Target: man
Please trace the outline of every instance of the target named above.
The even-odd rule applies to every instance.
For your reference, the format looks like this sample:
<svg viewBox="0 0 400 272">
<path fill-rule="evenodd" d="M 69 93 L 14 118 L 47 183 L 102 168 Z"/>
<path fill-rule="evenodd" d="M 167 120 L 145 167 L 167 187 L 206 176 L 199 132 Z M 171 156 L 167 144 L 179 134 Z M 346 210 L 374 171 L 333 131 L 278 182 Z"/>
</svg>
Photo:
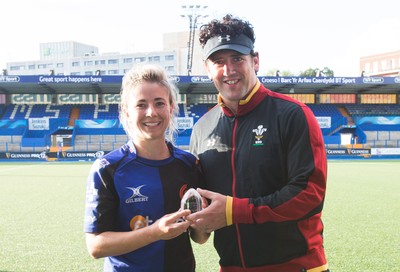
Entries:
<svg viewBox="0 0 400 272">
<path fill-rule="evenodd" d="M 228 14 L 221 21 L 215 20 L 201 27 L 199 40 L 203 48 L 206 71 L 219 92 L 218 103 L 195 124 L 191 138 L 190 151 L 199 157 L 206 179 L 206 190 L 198 189 L 199 193 L 210 201 L 210 205 L 202 211 L 190 215 L 186 218 L 191 221 L 194 227 L 209 232 L 214 231 L 214 245 L 219 255 L 221 271 L 277 271 L 281 272 L 302 271 L 329 271 L 323 246 L 323 226 L 321 218 L 326 186 L 327 162 L 321 130 L 311 110 L 305 105 L 287 96 L 273 92 L 265 88 L 258 80 L 259 56 L 254 50 L 255 35 L 251 24 Z"/>
</svg>

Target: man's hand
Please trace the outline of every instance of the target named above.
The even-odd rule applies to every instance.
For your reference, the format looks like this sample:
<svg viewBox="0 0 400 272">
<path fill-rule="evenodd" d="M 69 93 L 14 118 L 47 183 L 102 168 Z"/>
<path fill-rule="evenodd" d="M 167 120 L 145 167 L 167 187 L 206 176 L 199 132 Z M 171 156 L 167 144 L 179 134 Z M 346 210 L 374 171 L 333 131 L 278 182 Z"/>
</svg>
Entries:
<svg viewBox="0 0 400 272">
<path fill-rule="evenodd" d="M 198 212 L 186 216 L 186 220 L 191 221 L 191 227 L 195 228 L 208 233 L 226 226 L 226 201 L 227 197 L 218 193 L 206 190 L 201 189 L 197 189 L 201 196 L 212 201 L 209 206 Z"/>
</svg>

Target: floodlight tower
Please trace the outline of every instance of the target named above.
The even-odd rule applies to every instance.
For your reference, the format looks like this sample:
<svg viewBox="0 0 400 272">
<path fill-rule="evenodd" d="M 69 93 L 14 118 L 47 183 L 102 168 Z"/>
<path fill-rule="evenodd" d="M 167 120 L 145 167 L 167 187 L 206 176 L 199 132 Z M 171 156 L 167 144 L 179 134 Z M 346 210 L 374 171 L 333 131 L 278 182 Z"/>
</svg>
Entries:
<svg viewBox="0 0 400 272">
<path fill-rule="evenodd" d="M 197 5 L 182 5 L 182 9 L 183 9 L 185 13 L 181 15 L 181 17 L 190 19 L 189 20 L 189 35 L 188 48 L 187 67 L 187 71 L 189 76 L 191 73 L 193 60 L 194 42 L 195 34 L 195 30 L 197 27 L 198 21 L 199 19 L 208 17 L 208 15 L 205 15 L 204 12 L 207 8 L 209 6 Z"/>
</svg>

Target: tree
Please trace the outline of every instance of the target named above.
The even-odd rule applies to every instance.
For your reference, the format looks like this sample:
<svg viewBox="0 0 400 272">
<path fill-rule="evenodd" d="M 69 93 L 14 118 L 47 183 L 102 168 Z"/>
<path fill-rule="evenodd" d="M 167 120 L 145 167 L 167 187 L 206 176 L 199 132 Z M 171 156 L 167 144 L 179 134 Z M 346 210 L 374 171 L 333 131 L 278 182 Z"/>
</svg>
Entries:
<svg viewBox="0 0 400 272">
<path fill-rule="evenodd" d="M 287 70 L 271 69 L 272 70 L 268 70 L 265 74 L 265 76 L 294 76 L 294 75 L 291 71 Z"/>
<path fill-rule="evenodd" d="M 335 72 L 327 67 L 322 68 L 324 69 L 314 68 L 310 68 L 304 71 L 300 72 L 299 76 L 310 77 L 317 77 L 315 76 L 322 77 L 333 77 Z"/>
<path fill-rule="evenodd" d="M 300 72 L 299 76 L 304 77 L 315 77 L 317 72 L 317 69 L 311 68 L 306 69 L 308 70 L 302 71 Z"/>
</svg>

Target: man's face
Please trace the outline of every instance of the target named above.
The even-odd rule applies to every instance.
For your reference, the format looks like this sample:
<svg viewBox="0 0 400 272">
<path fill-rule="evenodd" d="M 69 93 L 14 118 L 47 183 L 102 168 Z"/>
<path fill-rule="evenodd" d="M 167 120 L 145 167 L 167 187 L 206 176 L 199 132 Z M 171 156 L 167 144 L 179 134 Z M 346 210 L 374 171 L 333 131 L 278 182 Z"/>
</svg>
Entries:
<svg viewBox="0 0 400 272">
<path fill-rule="evenodd" d="M 256 56 L 248 55 L 244 55 L 232 50 L 220 50 L 211 55 L 206 61 L 206 69 L 209 76 L 213 81 L 223 100 L 228 105 L 237 105 L 238 101 L 245 97 L 250 92 L 257 82 L 257 77 L 256 72 L 259 68 L 259 62 L 258 53 Z"/>
</svg>

